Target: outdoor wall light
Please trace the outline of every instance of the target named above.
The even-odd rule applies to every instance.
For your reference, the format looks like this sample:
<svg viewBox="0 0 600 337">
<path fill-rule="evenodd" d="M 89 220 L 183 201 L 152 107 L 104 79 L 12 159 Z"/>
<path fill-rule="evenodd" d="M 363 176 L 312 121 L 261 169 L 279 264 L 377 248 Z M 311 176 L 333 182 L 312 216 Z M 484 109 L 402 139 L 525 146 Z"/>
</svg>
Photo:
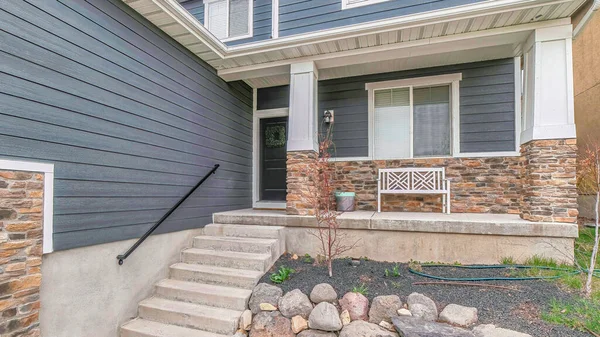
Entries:
<svg viewBox="0 0 600 337">
<path fill-rule="evenodd" d="M 334 110 L 325 110 L 324 113 L 323 118 L 324 116 L 324 123 L 325 123 L 329 124 L 334 122 Z"/>
</svg>

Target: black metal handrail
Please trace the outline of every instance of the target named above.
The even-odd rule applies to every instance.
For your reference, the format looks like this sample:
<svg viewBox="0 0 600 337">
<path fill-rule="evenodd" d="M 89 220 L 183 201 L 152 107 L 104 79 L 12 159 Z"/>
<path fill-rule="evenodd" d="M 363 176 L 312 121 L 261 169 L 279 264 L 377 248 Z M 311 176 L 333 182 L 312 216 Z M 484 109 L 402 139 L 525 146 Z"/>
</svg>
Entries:
<svg viewBox="0 0 600 337">
<path fill-rule="evenodd" d="M 125 259 L 135 251 L 166 219 L 187 199 L 198 187 L 204 183 L 208 178 L 211 174 L 215 174 L 220 165 L 219 164 L 215 164 L 212 170 L 205 175 L 185 196 L 181 199 L 151 228 L 131 247 L 123 254 L 117 256 L 118 262 L 119 265 L 123 265 Z"/>
</svg>

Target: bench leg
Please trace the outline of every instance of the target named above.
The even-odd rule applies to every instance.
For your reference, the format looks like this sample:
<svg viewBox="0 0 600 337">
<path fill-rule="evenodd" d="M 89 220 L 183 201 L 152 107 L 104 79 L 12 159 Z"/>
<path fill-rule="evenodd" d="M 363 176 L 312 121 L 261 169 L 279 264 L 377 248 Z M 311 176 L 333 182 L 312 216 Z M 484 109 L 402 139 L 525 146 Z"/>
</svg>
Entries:
<svg viewBox="0 0 600 337">
<path fill-rule="evenodd" d="M 443 194 L 442 197 L 442 213 L 446 213 L 447 205 L 447 201 L 446 194 Z"/>
<path fill-rule="evenodd" d="M 451 213 L 451 200 L 450 187 L 450 183 L 448 180 L 447 184 L 447 188 L 446 205 L 446 213 L 449 214 Z"/>
<path fill-rule="evenodd" d="M 381 194 L 378 190 L 378 202 L 377 200 L 378 208 L 378 213 L 382 212 L 381 211 Z"/>
</svg>

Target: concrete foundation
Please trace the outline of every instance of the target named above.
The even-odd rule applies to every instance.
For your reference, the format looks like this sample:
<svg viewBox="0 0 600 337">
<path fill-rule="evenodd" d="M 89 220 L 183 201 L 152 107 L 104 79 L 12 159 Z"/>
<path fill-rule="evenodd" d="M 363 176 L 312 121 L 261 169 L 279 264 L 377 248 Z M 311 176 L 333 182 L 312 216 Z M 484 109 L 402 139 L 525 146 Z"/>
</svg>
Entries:
<svg viewBox="0 0 600 337">
<path fill-rule="evenodd" d="M 533 222 L 520 219 L 518 215 L 475 214 L 403 213 L 379 213 L 364 211 L 343 213 L 339 218 L 340 230 L 355 239 L 360 239 L 359 245 L 346 254 L 351 257 L 360 257 L 365 256 L 371 259 L 381 261 L 407 262 L 411 260 L 426 262 L 432 261 L 446 263 L 459 262 L 465 264 L 495 264 L 505 257 L 511 257 L 518 261 L 522 261 L 536 254 L 566 262 L 572 262 L 574 257 L 574 241 L 578 234 L 578 225 L 567 223 L 555 223 Z M 283 211 L 240 210 L 214 214 L 215 223 L 285 226 L 286 250 L 300 255 L 307 254 L 315 255 L 319 253 L 319 242 L 309 233 L 317 226 L 314 217 L 286 215 Z"/>
<path fill-rule="evenodd" d="M 152 294 L 155 282 L 168 277 L 169 266 L 178 261 L 182 247 L 191 246 L 193 237 L 202 234 L 202 228 L 165 234 L 151 236 L 126 260 L 123 266 L 118 266 L 116 256 L 129 248 L 136 240 L 129 240 L 51 253 L 43 257 L 42 270 L 40 327 L 43 336 L 62 337 L 84 336 L 105 337 L 117 337 L 120 325 L 136 316 L 138 303 Z"/>
</svg>

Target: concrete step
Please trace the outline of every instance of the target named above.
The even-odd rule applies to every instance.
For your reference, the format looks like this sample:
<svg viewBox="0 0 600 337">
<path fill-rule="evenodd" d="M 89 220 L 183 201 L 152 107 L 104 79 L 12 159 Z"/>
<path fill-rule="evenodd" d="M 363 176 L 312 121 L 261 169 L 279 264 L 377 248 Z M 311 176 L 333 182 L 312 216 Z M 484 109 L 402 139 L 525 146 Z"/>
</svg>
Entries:
<svg viewBox="0 0 600 337">
<path fill-rule="evenodd" d="M 204 234 L 211 236 L 220 236 L 243 237 L 253 238 L 274 239 L 281 239 L 281 234 L 285 228 L 281 226 L 265 226 L 247 225 L 225 224 L 210 224 L 204 227 Z"/>
<path fill-rule="evenodd" d="M 174 300 L 229 309 L 242 311 L 246 309 L 248 301 L 253 291 L 246 289 L 236 288 L 205 284 L 170 279 L 166 279 L 159 282 L 156 286 L 156 295 L 159 297 Z"/>
<path fill-rule="evenodd" d="M 278 240 L 274 239 L 246 238 L 213 236 L 212 236 L 199 236 L 194 238 L 194 248 L 225 251 L 232 251 L 250 253 L 277 254 L 279 248 L 279 244 Z"/>
<path fill-rule="evenodd" d="M 142 301 L 139 305 L 139 317 L 143 319 L 150 320 L 161 323 L 176 325 L 182 327 L 193 328 L 214 333 L 229 335 L 235 333 L 238 326 L 242 311 L 211 307 L 190 303 L 170 300 L 154 297 Z"/>
<path fill-rule="evenodd" d="M 172 325 L 146 320 L 138 318 L 124 324 L 121 328 L 121 332 L 120 337 L 230 337 L 227 335 L 219 334 Z"/>
<path fill-rule="evenodd" d="M 170 267 L 171 278 L 184 281 L 194 282 L 242 288 L 247 289 L 253 289 L 264 273 L 258 271 L 227 268 L 221 267 L 200 265 L 196 264 L 176 263 Z"/>
<path fill-rule="evenodd" d="M 269 268 L 272 260 L 272 254 L 264 254 L 246 253 L 230 251 L 221 251 L 193 248 L 182 251 L 182 262 L 216 266 L 223 267 L 240 269 L 253 270 L 264 272 Z"/>
</svg>

